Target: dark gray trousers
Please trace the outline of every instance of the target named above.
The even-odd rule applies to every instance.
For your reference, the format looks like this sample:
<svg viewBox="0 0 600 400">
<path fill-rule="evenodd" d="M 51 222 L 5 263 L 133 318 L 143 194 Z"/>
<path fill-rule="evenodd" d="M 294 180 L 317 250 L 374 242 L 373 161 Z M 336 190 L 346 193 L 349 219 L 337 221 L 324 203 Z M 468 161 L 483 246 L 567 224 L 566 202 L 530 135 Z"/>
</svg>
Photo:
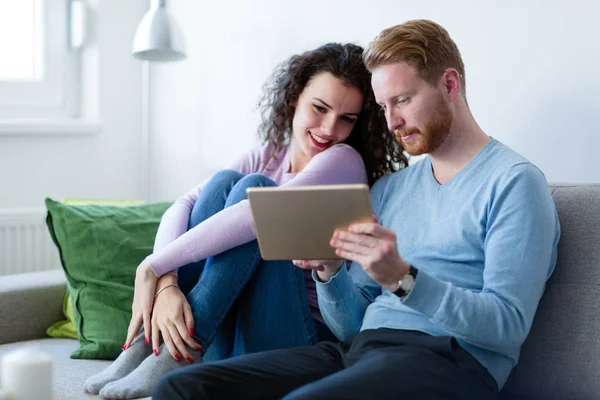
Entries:
<svg viewBox="0 0 600 400">
<path fill-rule="evenodd" d="M 180 369 L 163 377 L 154 390 L 153 400 L 200 399 L 351 399 L 440 399 L 481 400 L 498 398 L 497 384 L 489 372 L 451 337 L 435 337 L 419 332 L 384 329 L 362 331 L 350 344 L 323 342 L 316 345 L 251 354 L 213 363 L 200 364 Z"/>
</svg>

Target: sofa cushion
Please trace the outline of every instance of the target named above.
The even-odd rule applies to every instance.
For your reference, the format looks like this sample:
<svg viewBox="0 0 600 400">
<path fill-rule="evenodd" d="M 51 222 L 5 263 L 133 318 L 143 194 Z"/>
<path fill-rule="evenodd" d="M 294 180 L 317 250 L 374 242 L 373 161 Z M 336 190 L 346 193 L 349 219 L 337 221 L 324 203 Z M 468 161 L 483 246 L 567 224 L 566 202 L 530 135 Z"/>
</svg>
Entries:
<svg viewBox="0 0 600 400">
<path fill-rule="evenodd" d="M 51 356 L 53 361 L 53 369 L 52 373 L 53 385 L 53 400 L 60 400 L 98 399 L 98 395 L 92 395 L 85 392 L 83 388 L 83 384 L 88 377 L 102 370 L 112 363 L 111 361 L 97 360 L 74 360 L 69 358 L 69 354 L 78 348 L 78 341 L 71 339 L 41 339 L 37 340 L 0 345 L 0 359 L 9 352 L 25 346 L 35 346 L 43 352 Z M 0 387 L 3 385 L 0 379 Z"/>
<path fill-rule="evenodd" d="M 53 360 L 53 398 L 62 400 L 75 399 L 98 398 L 98 396 L 93 396 L 84 392 L 83 385 L 86 378 L 106 367 L 111 363 L 108 361 L 92 360 L 73 360 L 69 358 L 69 354 L 78 347 L 78 341 L 70 339 L 42 339 L 37 340 L 0 345 L 0 358 L 9 352 L 27 345 L 37 346 L 43 352 L 51 356 Z"/>
<path fill-rule="evenodd" d="M 41 338 L 45 336 L 47 326 L 61 318 L 61 303 L 66 290 L 66 279 L 63 270 L 52 270 L 54 271 L 31 272 L 4 276 L 0 277 L 0 344 Z"/>
<path fill-rule="evenodd" d="M 151 253 L 156 233 L 162 215 L 170 203 L 157 203 L 126 207 L 107 205 L 67 205 L 46 198 L 46 205 L 48 210 L 47 223 L 51 236 L 58 248 L 68 283 L 68 289 L 71 295 L 78 338 L 81 346 L 70 355 L 75 358 L 113 359 L 120 354 L 131 316 L 131 305 L 133 298 L 133 286 L 136 268 L 143 259 Z"/>
<path fill-rule="evenodd" d="M 558 257 L 555 271 L 549 280 L 542 298 L 530 333 L 522 348 L 520 362 L 513 371 L 502 392 L 501 399 L 597 399 L 600 389 L 600 185 L 576 185 L 572 186 L 556 186 L 552 188 L 561 226 L 561 237 L 558 248 Z"/>
<path fill-rule="evenodd" d="M 52 373 L 53 385 L 53 400 L 62 400 L 99 399 L 98 395 L 92 395 L 85 392 L 83 388 L 83 384 L 88 377 L 101 371 L 112 363 L 111 361 L 97 360 L 75 360 L 69 358 L 69 354 L 78 348 L 78 341 L 71 339 L 49 339 L 44 339 L 0 345 L 0 359 L 6 354 L 24 346 L 35 346 L 43 352 L 51 356 L 53 361 L 53 369 Z M 0 379 L 0 387 L 3 385 Z M 149 396 L 143 399 L 151 399 Z"/>
</svg>

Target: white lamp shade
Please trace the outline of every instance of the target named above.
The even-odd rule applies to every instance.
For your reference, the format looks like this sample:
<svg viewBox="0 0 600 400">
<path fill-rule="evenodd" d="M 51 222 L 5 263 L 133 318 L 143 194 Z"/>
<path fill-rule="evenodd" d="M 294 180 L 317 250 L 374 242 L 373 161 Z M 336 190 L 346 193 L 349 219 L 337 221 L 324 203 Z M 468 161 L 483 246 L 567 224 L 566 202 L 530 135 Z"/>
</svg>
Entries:
<svg viewBox="0 0 600 400">
<path fill-rule="evenodd" d="M 175 19 L 164 6 L 158 7 L 152 7 L 144 16 L 137 29 L 133 44 L 133 54 L 137 59 L 152 61 L 176 61 L 186 59 L 185 41 L 182 32 Z"/>
</svg>

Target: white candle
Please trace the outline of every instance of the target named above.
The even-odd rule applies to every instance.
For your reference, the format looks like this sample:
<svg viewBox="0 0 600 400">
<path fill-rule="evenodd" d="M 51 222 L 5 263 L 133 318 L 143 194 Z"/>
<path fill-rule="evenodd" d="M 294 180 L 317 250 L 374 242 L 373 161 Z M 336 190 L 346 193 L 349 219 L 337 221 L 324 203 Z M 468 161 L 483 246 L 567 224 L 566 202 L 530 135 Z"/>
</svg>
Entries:
<svg viewBox="0 0 600 400">
<path fill-rule="evenodd" d="M 24 347 L 8 354 L 3 357 L 1 369 L 2 373 L 2 391 L 10 396 L 12 400 L 52 400 L 52 361 L 50 357 L 35 347 Z"/>
</svg>

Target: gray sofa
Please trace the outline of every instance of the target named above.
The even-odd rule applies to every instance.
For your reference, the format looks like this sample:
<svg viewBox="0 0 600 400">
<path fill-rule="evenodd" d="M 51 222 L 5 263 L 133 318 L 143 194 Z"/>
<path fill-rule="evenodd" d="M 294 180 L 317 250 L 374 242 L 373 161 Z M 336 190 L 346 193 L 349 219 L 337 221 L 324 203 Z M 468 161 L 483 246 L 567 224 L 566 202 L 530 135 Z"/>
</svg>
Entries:
<svg viewBox="0 0 600 400">
<path fill-rule="evenodd" d="M 513 371 L 501 395 L 501 399 L 552 399 L 571 400 L 600 399 L 600 185 L 552 186 L 552 193 L 558 209 L 562 230 L 556 271 L 549 281 L 536 316 L 532 330 L 522 349 L 521 361 Z M 78 346 L 76 341 L 44 338 L 46 328 L 54 322 L 62 319 L 61 309 L 66 283 L 62 271 L 55 271 L 0 277 L 0 355 L 29 342 L 37 343 L 54 357 L 54 383 L 55 399 L 74 399 L 97 398 L 83 393 L 82 385 L 86 377 L 107 366 L 108 361 L 70 360 L 69 353 Z"/>
</svg>

